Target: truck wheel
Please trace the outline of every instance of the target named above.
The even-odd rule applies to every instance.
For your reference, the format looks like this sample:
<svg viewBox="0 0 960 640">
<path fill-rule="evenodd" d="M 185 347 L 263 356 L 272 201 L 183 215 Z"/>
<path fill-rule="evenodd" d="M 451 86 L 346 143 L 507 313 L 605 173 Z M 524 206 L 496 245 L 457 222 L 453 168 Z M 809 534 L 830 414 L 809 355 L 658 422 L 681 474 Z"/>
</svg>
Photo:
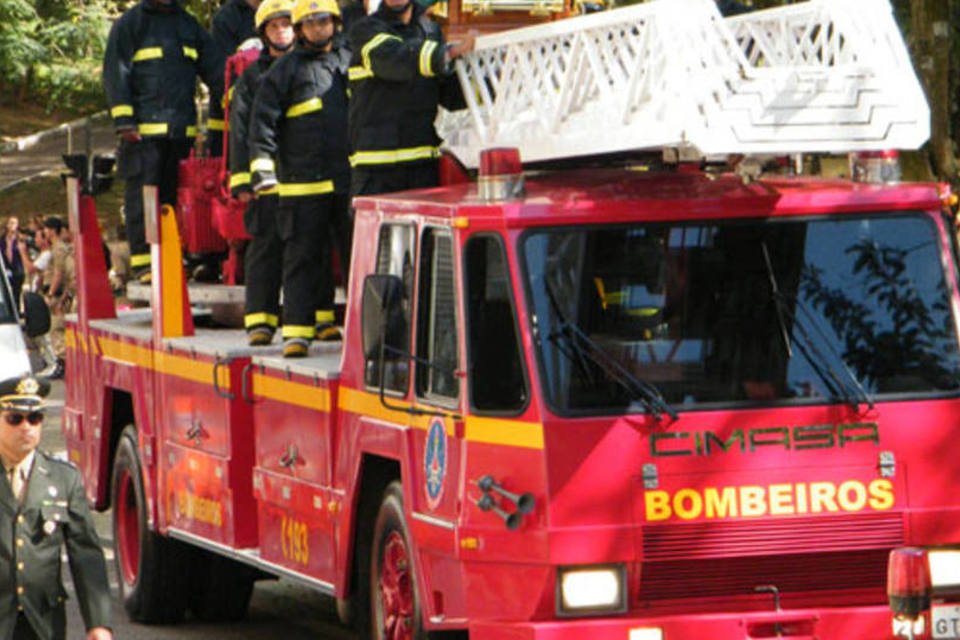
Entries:
<svg viewBox="0 0 960 640">
<path fill-rule="evenodd" d="M 393 481 L 386 489 L 374 526 L 369 587 L 370 591 L 370 616 L 372 624 L 372 638 L 380 640 L 420 640 L 428 637 L 424 632 L 422 626 L 421 604 L 419 600 L 409 532 L 403 513 L 402 487 L 399 481 Z"/>
<path fill-rule="evenodd" d="M 337 598 L 335 603 L 337 616 L 340 623 L 343 627 L 354 628 L 357 624 L 357 617 L 355 613 L 353 600 L 349 597 Z"/>
<path fill-rule="evenodd" d="M 203 552 L 195 566 L 195 579 L 191 582 L 188 603 L 189 608 L 199 620 L 207 622 L 234 622 L 243 619 L 246 615 L 252 595 L 255 580 L 258 575 L 257 571 L 233 560 L 208 552 Z"/>
<path fill-rule="evenodd" d="M 173 623 L 181 620 L 185 611 L 187 586 L 189 582 L 189 549 L 178 542 L 164 537 L 148 529 L 144 488 L 135 428 L 128 425 L 119 438 L 113 469 L 111 492 L 113 511 L 114 552 L 122 602 L 131 620 L 142 623 Z"/>
</svg>

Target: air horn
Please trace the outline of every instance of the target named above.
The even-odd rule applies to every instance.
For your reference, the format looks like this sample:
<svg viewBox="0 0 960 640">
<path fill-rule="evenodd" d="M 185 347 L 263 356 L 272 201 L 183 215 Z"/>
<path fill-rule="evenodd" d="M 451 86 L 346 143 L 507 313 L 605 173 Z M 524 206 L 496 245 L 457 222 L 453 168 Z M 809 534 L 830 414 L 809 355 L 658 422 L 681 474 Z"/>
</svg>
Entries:
<svg viewBox="0 0 960 640">
<path fill-rule="evenodd" d="M 497 505 L 489 493 L 485 493 L 480 499 L 474 501 L 475 505 L 482 511 L 491 511 L 503 519 L 507 530 L 516 530 L 521 525 L 523 516 L 520 512 L 507 513 Z"/>
<path fill-rule="evenodd" d="M 518 513 L 526 515 L 532 512 L 535 507 L 535 499 L 532 493 L 517 494 L 506 490 L 499 484 L 495 480 L 491 475 L 483 475 L 477 482 L 477 486 L 487 495 L 492 491 L 514 503 Z"/>
</svg>

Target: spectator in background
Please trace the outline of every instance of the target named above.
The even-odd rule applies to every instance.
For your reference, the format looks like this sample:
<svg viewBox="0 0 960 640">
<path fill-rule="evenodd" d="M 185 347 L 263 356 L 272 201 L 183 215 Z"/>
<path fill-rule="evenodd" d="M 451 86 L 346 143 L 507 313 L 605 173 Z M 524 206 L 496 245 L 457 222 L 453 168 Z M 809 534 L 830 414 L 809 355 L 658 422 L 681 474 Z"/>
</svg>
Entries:
<svg viewBox="0 0 960 640">
<path fill-rule="evenodd" d="M 48 283 L 43 282 L 45 275 L 52 276 L 51 266 L 52 254 L 42 216 L 36 216 L 30 221 L 29 228 L 36 228 L 33 233 L 34 240 L 33 245 L 35 252 L 33 256 L 25 255 L 24 260 L 26 276 L 25 289 L 42 296 L 46 297 Z M 58 358 L 53 348 L 50 333 L 32 338 L 32 342 L 44 361 L 44 367 L 36 374 L 40 377 L 47 377 L 56 373 L 58 366 Z"/>
<path fill-rule="evenodd" d="M 29 291 L 45 295 L 43 276 L 49 265 L 52 257 L 50 244 L 46 237 L 45 229 L 41 218 L 41 226 L 33 232 L 35 254 L 31 258 L 29 254 L 24 262 L 26 276 L 25 285 Z"/>
<path fill-rule="evenodd" d="M 13 295 L 15 301 L 19 299 L 25 276 L 23 257 L 26 253 L 26 244 L 20 233 L 19 220 L 16 216 L 10 216 L 6 222 L 2 239 L 2 259 L 8 275 Z"/>
<path fill-rule="evenodd" d="M 258 34 L 255 28 L 255 14 L 262 0 L 227 0 L 214 16 L 212 23 L 211 34 L 215 43 L 225 60 L 235 53 L 240 46 L 249 39 L 258 40 Z"/>
<path fill-rule="evenodd" d="M 45 220 L 46 238 L 51 246 L 51 259 L 43 278 L 47 288 L 45 299 L 51 311 L 51 324 L 50 337 L 56 361 L 53 371 L 46 377 L 53 379 L 63 378 L 65 349 L 64 330 L 64 319 L 66 314 L 74 311 L 75 291 L 76 282 L 72 247 L 69 242 L 69 233 L 60 218 L 50 216 Z"/>
</svg>

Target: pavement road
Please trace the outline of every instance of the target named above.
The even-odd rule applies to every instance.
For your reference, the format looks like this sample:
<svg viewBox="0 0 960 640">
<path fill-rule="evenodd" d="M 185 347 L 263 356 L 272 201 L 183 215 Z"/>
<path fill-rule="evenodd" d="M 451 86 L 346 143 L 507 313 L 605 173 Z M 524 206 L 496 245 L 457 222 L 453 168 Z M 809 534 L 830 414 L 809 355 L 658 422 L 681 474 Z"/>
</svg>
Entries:
<svg viewBox="0 0 960 640">
<path fill-rule="evenodd" d="M 284 580 L 257 582 L 247 619 L 238 623 L 222 624 L 202 623 L 188 619 L 182 624 L 174 626 L 147 626 L 130 623 L 119 601 L 116 572 L 113 561 L 111 521 L 110 512 L 94 515 L 107 558 L 111 585 L 115 597 L 114 612 L 114 631 L 116 640 L 180 640 L 184 639 L 209 640 L 227 639 L 236 640 L 316 640 L 321 638 L 331 640 L 357 640 L 357 636 L 339 625 L 336 616 L 334 600 L 300 585 Z M 52 453 L 65 455 L 65 444 L 60 425 L 64 398 L 64 385 L 62 381 L 54 381 L 50 394 L 48 416 L 43 431 L 42 447 Z M 67 604 L 68 640 L 84 639 L 84 630 L 68 570 L 64 574 L 67 590 L 71 597 Z"/>
<path fill-rule="evenodd" d="M 61 154 L 86 152 L 88 135 L 87 122 L 83 120 L 68 123 L 48 131 L 18 139 L 18 149 L 0 149 L 0 192 L 30 179 L 49 172 L 59 173 L 64 167 Z M 95 117 L 90 120 L 89 135 L 93 155 L 113 152 L 116 147 L 116 138 L 111 121 L 105 117 Z"/>
</svg>

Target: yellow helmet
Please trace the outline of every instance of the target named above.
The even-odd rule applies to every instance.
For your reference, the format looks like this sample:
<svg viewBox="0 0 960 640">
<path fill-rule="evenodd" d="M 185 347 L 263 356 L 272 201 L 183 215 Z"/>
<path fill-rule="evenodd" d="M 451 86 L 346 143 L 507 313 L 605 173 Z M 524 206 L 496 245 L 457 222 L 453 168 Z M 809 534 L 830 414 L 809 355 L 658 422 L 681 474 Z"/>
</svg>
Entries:
<svg viewBox="0 0 960 640">
<path fill-rule="evenodd" d="M 292 12 L 292 20 L 295 25 L 300 23 L 308 17 L 317 14 L 328 14 L 340 21 L 341 15 L 340 8 L 336 0 L 296 0 Z"/>
<path fill-rule="evenodd" d="M 294 0 L 264 0 L 260 5 L 255 14 L 255 29 L 259 32 L 266 24 L 270 20 L 280 17 L 291 17 L 293 12 Z"/>
</svg>

